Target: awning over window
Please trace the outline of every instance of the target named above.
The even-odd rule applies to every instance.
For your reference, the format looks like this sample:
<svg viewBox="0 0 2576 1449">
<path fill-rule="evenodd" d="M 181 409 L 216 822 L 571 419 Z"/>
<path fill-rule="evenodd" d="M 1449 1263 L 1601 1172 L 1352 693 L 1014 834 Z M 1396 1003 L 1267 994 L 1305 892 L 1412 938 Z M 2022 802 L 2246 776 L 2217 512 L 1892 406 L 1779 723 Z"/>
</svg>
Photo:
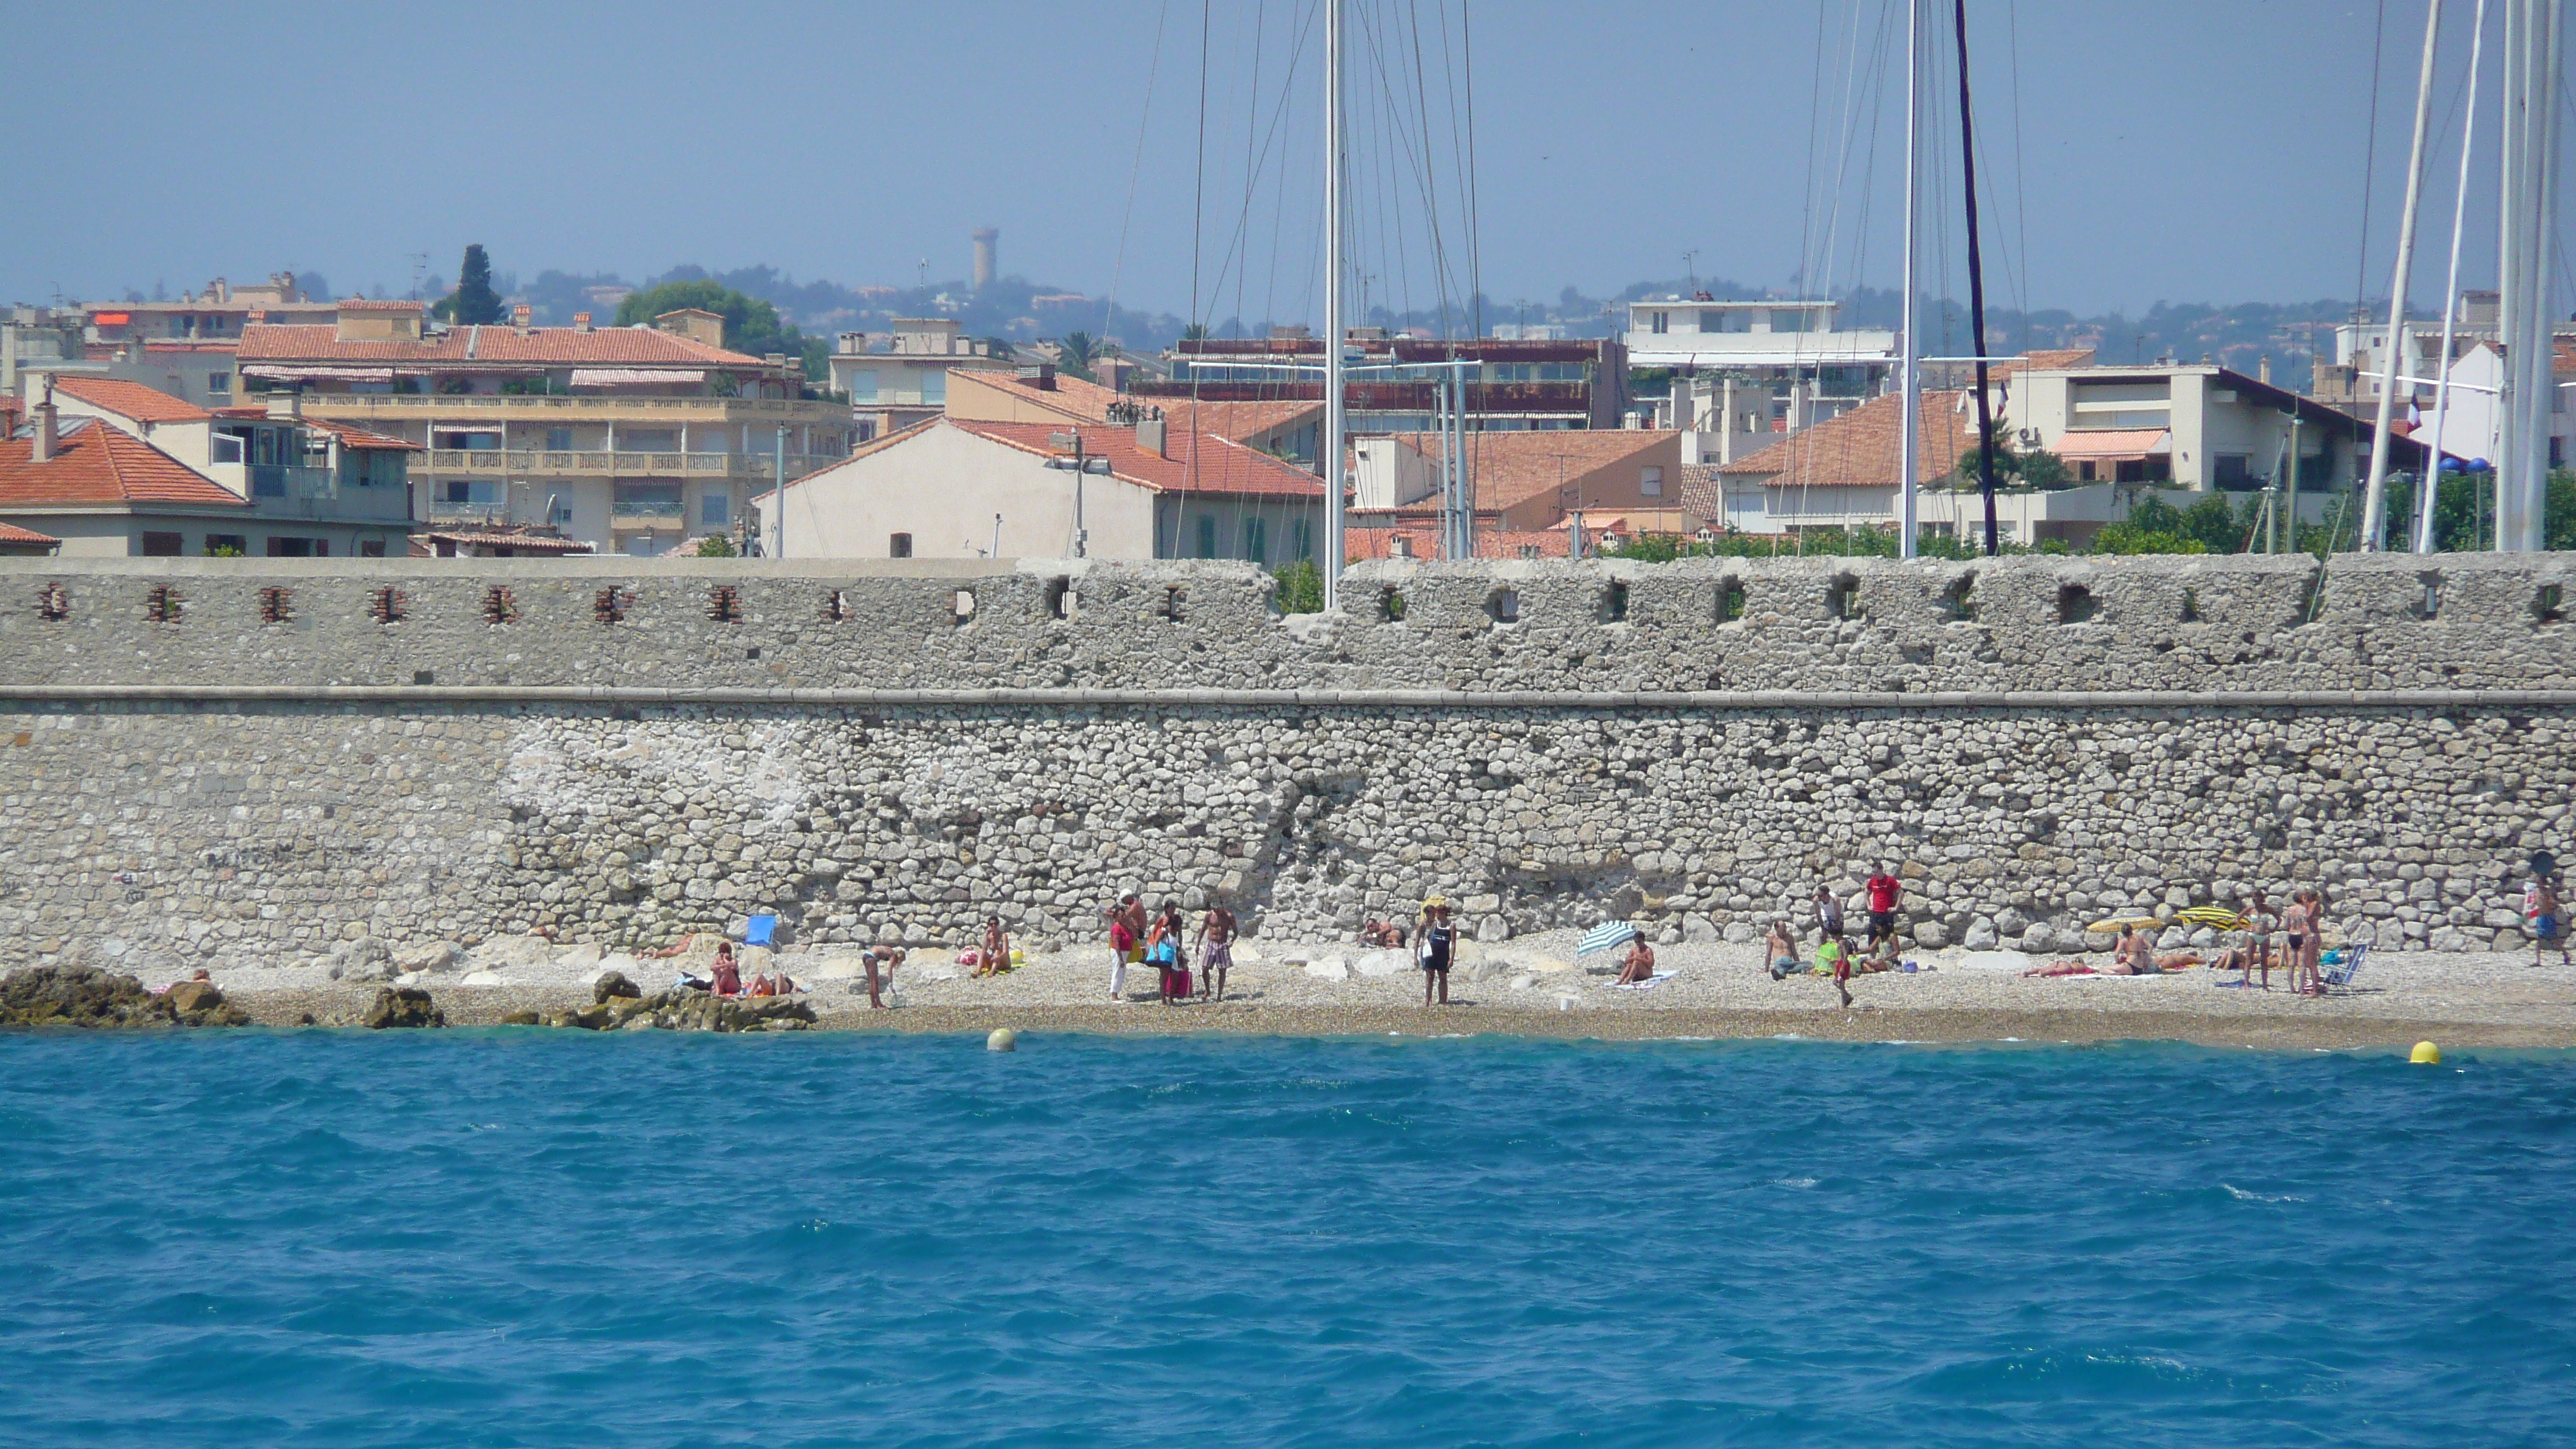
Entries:
<svg viewBox="0 0 2576 1449">
<path fill-rule="evenodd" d="M 577 388 L 582 387 L 642 384 L 696 384 L 704 382 L 706 373 L 702 370 L 676 369 L 670 370 L 615 368 L 576 368 L 571 372 L 570 385 Z"/>
<path fill-rule="evenodd" d="M 361 381 L 390 382 L 398 375 L 396 369 L 385 367 L 327 366 L 295 366 L 271 364 L 250 364 L 239 369 L 245 377 L 277 381 Z M 404 369 L 402 375 L 423 375 L 416 370 Z"/>
<path fill-rule="evenodd" d="M 2142 460 L 2150 456 L 2169 455 L 2171 451 L 2171 431 L 2164 429 L 2099 429 L 2069 431 L 2063 435 L 2053 453 L 2064 460 L 2119 461 Z"/>
</svg>

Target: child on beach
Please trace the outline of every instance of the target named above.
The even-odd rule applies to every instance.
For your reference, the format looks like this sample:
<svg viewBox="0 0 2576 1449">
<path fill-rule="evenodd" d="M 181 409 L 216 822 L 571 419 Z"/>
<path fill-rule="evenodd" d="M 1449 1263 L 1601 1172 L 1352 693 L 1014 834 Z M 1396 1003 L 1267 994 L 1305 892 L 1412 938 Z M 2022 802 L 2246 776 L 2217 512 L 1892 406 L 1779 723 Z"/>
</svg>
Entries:
<svg viewBox="0 0 2576 1449">
<path fill-rule="evenodd" d="M 1819 945 L 1817 953 L 1817 967 L 1820 974 L 1830 974 L 1845 1008 L 1854 1004 L 1847 985 L 1851 974 L 1851 960 L 1848 946 L 1835 934 L 1828 933 Z"/>
<path fill-rule="evenodd" d="M 2554 944 L 2560 953 L 2563 966 L 2571 960 L 2567 939 L 2568 931 L 2556 882 L 2548 875 L 2535 872 L 2525 894 L 2523 913 L 2529 922 L 2535 950 L 2534 967 L 2542 965 L 2542 954 Z"/>
<path fill-rule="evenodd" d="M 1415 932 L 1425 984 L 1425 1007 L 1432 1006 L 1435 982 L 1439 1004 L 1448 1005 L 1448 980 L 1456 934 L 1450 922 L 1450 909 L 1445 897 L 1435 895 L 1426 900 Z"/>
</svg>

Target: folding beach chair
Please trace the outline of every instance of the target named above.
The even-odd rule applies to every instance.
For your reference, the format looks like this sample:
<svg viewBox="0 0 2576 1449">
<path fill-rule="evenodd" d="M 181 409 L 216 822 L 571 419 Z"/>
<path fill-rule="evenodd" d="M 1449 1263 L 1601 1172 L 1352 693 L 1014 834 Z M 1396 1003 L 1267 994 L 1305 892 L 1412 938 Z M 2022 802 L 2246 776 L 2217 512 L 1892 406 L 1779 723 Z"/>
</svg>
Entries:
<svg viewBox="0 0 2576 1449">
<path fill-rule="evenodd" d="M 2320 977 L 2328 988 L 2349 987 L 2363 961 L 2368 949 L 2365 945 L 2356 944 L 2323 952 L 2320 958 Z"/>
<path fill-rule="evenodd" d="M 748 916 L 744 936 L 744 943 L 749 946 L 773 947 L 778 918 L 774 913 Z"/>
</svg>

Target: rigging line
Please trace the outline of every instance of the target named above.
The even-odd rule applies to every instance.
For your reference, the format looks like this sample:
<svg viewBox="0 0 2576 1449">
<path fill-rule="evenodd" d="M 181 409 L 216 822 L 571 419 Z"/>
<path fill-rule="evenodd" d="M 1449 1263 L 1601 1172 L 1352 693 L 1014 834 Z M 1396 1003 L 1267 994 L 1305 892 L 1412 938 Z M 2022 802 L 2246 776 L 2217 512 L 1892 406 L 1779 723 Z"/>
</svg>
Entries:
<svg viewBox="0 0 2576 1449">
<path fill-rule="evenodd" d="M 1135 151 L 1131 164 L 1131 175 L 1117 253 L 1113 266 L 1113 282 L 1105 301 L 1102 334 L 1107 335 L 1114 331 L 1115 300 L 1123 279 L 1123 261 L 1129 234 L 1138 182 L 1141 175 L 1141 158 L 1149 125 L 1151 108 L 1159 65 L 1159 55 L 1169 0 L 1165 0 L 1158 15 Z"/>
<path fill-rule="evenodd" d="M 1266 173 L 1273 146 L 1282 134 L 1284 120 L 1293 92 L 1289 83 L 1294 80 L 1296 52 L 1292 50 L 1290 76 L 1283 84 L 1279 104 L 1274 110 L 1270 131 L 1262 137 L 1257 159 L 1248 156 L 1243 206 L 1217 274 L 1217 284 L 1220 289 L 1229 270 L 1239 267 L 1234 273 L 1238 279 L 1238 313 L 1240 309 L 1241 279 L 1248 275 L 1249 256 L 1248 231 L 1253 195 L 1261 176 Z"/>
<path fill-rule="evenodd" d="M 1404 72 L 1400 53 L 1394 54 L 1392 70 L 1386 50 L 1374 54 L 1387 121 L 1387 180 L 1391 206 L 1397 208 L 1398 242 L 1405 250 L 1400 270 L 1404 279 L 1403 309 L 1399 319 L 1406 331 L 1416 324 L 1417 314 L 1410 291 L 1410 243 L 1404 234 L 1401 198 L 1409 185 L 1417 194 L 1421 188 L 1421 174 L 1412 142 L 1403 95 Z M 1389 0 L 1387 47 L 1392 48 L 1397 40 L 1393 0 Z M 1402 184 L 1397 183 L 1396 167 L 1400 161 L 1403 167 Z M 1436 261 L 1434 283 L 1437 290 Z"/>
<path fill-rule="evenodd" d="M 1466 0 L 1460 0 L 1461 69 L 1465 80 L 1465 158 L 1467 170 L 1467 215 L 1471 302 L 1474 312 L 1470 335 L 1480 337 L 1484 335 L 1482 312 L 1484 301 L 1481 279 L 1481 235 L 1476 152 L 1476 116 L 1474 103 L 1471 16 Z M 1442 9 L 1445 53 L 1445 3 Z"/>
<path fill-rule="evenodd" d="M 1395 179 L 1395 136 L 1400 133 L 1399 111 L 1376 30 L 1364 21 L 1371 72 L 1378 82 L 1375 102 L 1379 109 L 1372 129 L 1378 144 L 1378 180 L 1381 193 L 1382 245 L 1385 221 L 1392 221 L 1395 240 L 1384 256 L 1394 271 L 1395 294 L 1390 300 L 1401 304 L 1390 309 L 1391 331 L 1403 329 L 1414 315 L 1410 287 L 1410 252 Z"/>
<path fill-rule="evenodd" d="M 1260 110 L 1259 82 L 1262 45 L 1266 32 L 1266 0 L 1256 5 L 1255 29 L 1251 74 L 1246 96 L 1246 151 L 1243 204 L 1236 234 L 1238 242 L 1248 229 L 1256 178 L 1254 149 Z M 1245 325 L 1242 312 L 1248 269 L 1247 265 L 1236 271 L 1236 301 L 1233 320 L 1239 327 Z"/>
<path fill-rule="evenodd" d="M 1207 330 L 1200 312 L 1201 249 L 1206 151 L 1206 112 L 1213 0 L 1203 0 L 1192 243 L 1191 321 L 1203 339 Z M 1175 531 L 1171 556 L 1179 557 L 1190 495 L 1195 490 L 1199 449 L 1195 446 L 1195 430 L 1199 407 L 1202 368 L 1192 367 L 1191 408 L 1191 429 L 1183 495 L 1174 513 Z"/>
<path fill-rule="evenodd" d="M 1974 169 L 1975 148 L 1967 41 L 1966 0 L 1953 0 L 1957 54 L 1964 208 L 1975 355 L 1974 371 L 1977 407 L 1975 441 L 1984 504 L 1987 556 L 1994 556 L 1998 550 L 1992 414 L 1989 395 L 1982 271 L 1980 255 Z"/>
<path fill-rule="evenodd" d="M 1265 320 L 1275 322 L 1280 257 L 1289 182 L 1284 162 L 1278 192 L 1273 198 L 1274 229 L 1266 284 L 1264 312 Z M 1323 0 L 1316 0 L 1304 9 L 1304 18 L 1297 23 L 1286 75 L 1282 82 L 1281 126 L 1290 110 L 1289 99 L 1294 94 L 1305 42 Z"/>
<path fill-rule="evenodd" d="M 2384 35 L 2386 0 L 2376 0 L 2364 170 L 2364 186 L 2361 199 L 2359 252 L 2356 270 L 2355 311 L 2365 308 L 2369 233 L 2372 199 L 2372 186 L 2375 179 L 2375 149 Z"/>
<path fill-rule="evenodd" d="M 1850 107 L 1852 91 L 1851 71 L 1856 62 L 1858 0 L 1852 0 L 1853 23 L 1848 27 L 1847 55 L 1834 105 L 1841 118 L 1834 134 L 1832 182 L 1826 196 L 1824 233 L 1811 253 L 1801 258 L 1804 291 L 1812 295 L 1819 285 L 1818 270 L 1826 274 L 1821 285 L 1830 286 L 1831 259 L 1839 229 L 1851 142 Z M 1792 349 L 1794 355 L 1803 352 L 1803 341 Z"/>
<path fill-rule="evenodd" d="M 1817 148 L 1822 123 L 1821 112 L 1825 80 L 1826 30 L 1827 6 L 1817 6 L 1818 24 L 1810 88 L 1810 121 L 1807 142 L 1806 165 L 1802 187 L 1802 222 L 1797 258 L 1797 283 L 1803 285 L 1808 281 L 1806 270 L 1813 228 L 1818 171 Z"/>
<path fill-rule="evenodd" d="M 2031 329 L 2027 227 L 2028 210 L 2024 180 L 2024 141 L 2018 59 L 2018 0 L 2008 0 L 2008 28 L 2013 126 L 2014 200 L 2017 234 L 2016 249 L 2021 259 L 2020 276 L 2021 289 L 2016 296 L 2020 316 L 2021 351 L 2026 354 L 2032 347 Z"/>
<path fill-rule="evenodd" d="M 1450 306 L 1451 277 L 1441 229 L 1436 183 L 1436 174 L 1431 155 L 1431 130 L 1427 106 L 1427 86 L 1422 59 L 1419 19 L 1419 0 L 1410 0 L 1408 11 L 1414 63 L 1414 90 L 1418 119 L 1423 140 L 1422 167 L 1429 218 L 1430 241 L 1435 264 L 1435 280 L 1438 290 L 1440 335 L 1444 340 L 1451 337 Z"/>
</svg>

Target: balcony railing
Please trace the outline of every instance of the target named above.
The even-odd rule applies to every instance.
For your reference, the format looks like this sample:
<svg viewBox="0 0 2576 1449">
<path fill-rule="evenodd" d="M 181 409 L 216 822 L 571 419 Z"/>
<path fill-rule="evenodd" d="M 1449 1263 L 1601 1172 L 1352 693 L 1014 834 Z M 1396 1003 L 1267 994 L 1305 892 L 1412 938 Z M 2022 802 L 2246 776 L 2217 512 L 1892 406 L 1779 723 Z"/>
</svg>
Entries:
<svg viewBox="0 0 2576 1449">
<path fill-rule="evenodd" d="M 305 411 L 324 416 L 381 414 L 498 416 L 529 411 L 572 416 L 662 412 L 734 419 L 761 417 L 829 422 L 846 416 L 846 403 L 824 400 L 699 396 L 677 397 L 588 396 L 488 394 L 391 394 L 307 393 L 304 398 Z"/>
<path fill-rule="evenodd" d="M 434 521 L 449 522 L 501 523 L 507 520 L 508 505 L 500 502 L 470 502 L 433 499 L 428 506 L 429 518 Z"/>
<path fill-rule="evenodd" d="M 276 465 L 251 465 L 248 470 L 252 499 L 257 500 L 276 500 L 313 501 L 337 497 L 337 476 L 330 468 Z"/>
<path fill-rule="evenodd" d="M 674 531 L 683 529 L 686 516 L 684 503 L 676 500 L 616 500 L 611 506 L 611 528 Z"/>
<path fill-rule="evenodd" d="M 432 449 L 427 456 L 430 473 L 490 477 L 677 476 L 765 480 L 775 472 L 775 455 L 761 452 L 739 453 L 655 451 L 582 451 L 470 449 Z M 792 478 L 842 460 L 840 455 L 790 452 L 786 456 L 787 475 Z"/>
</svg>

